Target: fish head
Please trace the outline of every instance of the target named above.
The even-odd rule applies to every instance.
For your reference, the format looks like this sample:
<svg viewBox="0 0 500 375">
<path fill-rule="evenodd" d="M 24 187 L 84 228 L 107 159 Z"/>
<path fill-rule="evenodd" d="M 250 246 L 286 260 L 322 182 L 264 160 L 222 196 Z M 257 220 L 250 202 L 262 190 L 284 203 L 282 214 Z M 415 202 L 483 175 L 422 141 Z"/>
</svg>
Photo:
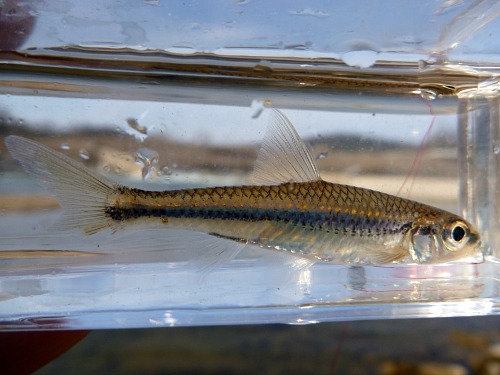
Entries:
<svg viewBox="0 0 500 375">
<path fill-rule="evenodd" d="M 447 214 L 438 218 L 434 217 L 431 219 L 423 219 L 413 225 L 407 234 L 411 258 L 418 263 L 443 263 L 471 257 L 481 257 L 481 242 L 479 234 L 470 223 L 455 215 Z"/>
</svg>

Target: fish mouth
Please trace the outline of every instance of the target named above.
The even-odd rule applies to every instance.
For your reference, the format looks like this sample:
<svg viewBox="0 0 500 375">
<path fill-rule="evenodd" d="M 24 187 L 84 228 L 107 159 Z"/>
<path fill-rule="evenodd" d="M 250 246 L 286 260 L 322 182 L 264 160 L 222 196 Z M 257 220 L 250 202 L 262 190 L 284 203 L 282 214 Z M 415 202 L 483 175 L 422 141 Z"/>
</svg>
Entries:
<svg viewBox="0 0 500 375">
<path fill-rule="evenodd" d="M 484 251 L 481 240 L 480 242 L 479 240 L 476 245 L 473 248 L 473 250 L 471 256 L 471 260 L 475 260 L 472 263 L 478 264 L 483 263 L 484 263 Z"/>
<path fill-rule="evenodd" d="M 476 264 L 480 264 L 484 263 L 485 259 L 484 256 L 482 252 L 478 252 L 477 254 L 472 257 L 472 260 L 474 260 L 470 263 Z"/>
<path fill-rule="evenodd" d="M 451 256 L 450 259 L 443 259 L 442 262 L 445 263 L 475 264 L 479 264 L 484 263 L 484 254 L 481 241 L 478 241 L 475 245 L 471 247 L 468 251 L 460 253 L 455 254 L 455 257 Z"/>
<path fill-rule="evenodd" d="M 484 262 L 484 252 L 482 246 L 482 242 L 479 240 L 473 245 L 468 248 L 461 251 L 453 252 L 448 249 L 442 244 L 435 240 L 429 244 L 427 251 L 420 250 L 415 252 L 412 258 L 422 264 L 458 263 L 476 264 L 480 264 Z"/>
</svg>

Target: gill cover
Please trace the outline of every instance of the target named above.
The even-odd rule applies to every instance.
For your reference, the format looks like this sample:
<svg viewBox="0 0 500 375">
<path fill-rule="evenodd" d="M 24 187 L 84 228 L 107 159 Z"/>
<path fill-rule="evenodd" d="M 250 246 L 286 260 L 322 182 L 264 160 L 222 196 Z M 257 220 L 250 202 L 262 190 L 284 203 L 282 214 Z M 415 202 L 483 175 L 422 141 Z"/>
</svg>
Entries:
<svg viewBox="0 0 500 375">
<path fill-rule="evenodd" d="M 435 224 L 423 225 L 415 225 L 409 232 L 409 251 L 412 259 L 419 263 L 433 263 L 451 261 L 460 258 L 477 255 L 481 245 L 478 234 L 469 223 L 453 215 L 452 216 Z"/>
</svg>

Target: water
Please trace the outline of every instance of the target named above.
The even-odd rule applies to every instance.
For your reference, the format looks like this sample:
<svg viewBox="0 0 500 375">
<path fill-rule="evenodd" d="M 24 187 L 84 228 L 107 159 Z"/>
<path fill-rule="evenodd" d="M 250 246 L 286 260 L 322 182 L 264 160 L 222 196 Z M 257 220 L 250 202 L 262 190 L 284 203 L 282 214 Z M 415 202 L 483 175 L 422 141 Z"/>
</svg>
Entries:
<svg viewBox="0 0 500 375">
<path fill-rule="evenodd" d="M 323 179 L 397 194 L 430 126 L 434 123 L 420 161 L 409 182 L 403 186 L 400 195 L 459 213 L 477 224 L 485 241 L 486 262 L 479 264 L 470 259 L 458 264 L 430 265 L 388 265 L 380 268 L 318 263 L 309 269 L 295 267 L 295 257 L 262 249 L 245 250 L 234 259 L 201 273 L 198 260 L 204 256 L 203 242 L 182 231 L 168 234 L 189 243 L 177 251 L 161 251 L 166 239 L 161 227 L 144 229 L 139 227 L 117 232 L 86 236 L 78 232 L 57 231 L 58 205 L 36 182 L 29 179 L 1 145 L 0 215 L 0 325 L 1 329 L 134 327 L 279 322 L 301 324 L 324 321 L 400 317 L 456 316 L 498 313 L 498 222 L 494 217 L 498 205 L 495 181 L 498 177 L 498 154 L 489 145 L 498 143 L 498 130 L 492 122 L 498 114 L 498 101 L 438 96 L 429 103 L 417 95 L 387 95 L 365 90 L 346 91 L 334 89 L 310 90 L 306 87 L 282 87 L 199 80 L 156 80 L 152 86 L 144 76 L 139 86 L 136 80 L 65 75 L 65 87 L 84 88 L 70 93 L 55 90 L 35 95 L 20 82 L 30 81 L 40 88 L 59 77 L 50 73 L 4 72 L 4 78 L 18 86 L 1 87 L 0 91 L 12 93 L 1 97 L 2 138 L 10 134 L 19 134 L 49 146 L 111 178 L 135 186 L 157 190 L 185 187 L 242 184 L 250 173 L 267 125 L 269 107 L 280 108 L 290 119 L 316 158 Z M 23 117 L 22 125 L 7 119 Z"/>
</svg>

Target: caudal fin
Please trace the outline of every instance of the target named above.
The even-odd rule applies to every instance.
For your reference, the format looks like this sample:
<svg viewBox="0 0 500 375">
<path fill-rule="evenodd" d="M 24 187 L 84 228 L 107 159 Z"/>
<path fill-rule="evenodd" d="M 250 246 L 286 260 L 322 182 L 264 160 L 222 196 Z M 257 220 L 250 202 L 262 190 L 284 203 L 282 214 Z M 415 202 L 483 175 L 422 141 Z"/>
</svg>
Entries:
<svg viewBox="0 0 500 375">
<path fill-rule="evenodd" d="M 106 213 L 106 208 L 108 204 L 110 195 L 116 192 L 117 184 L 99 175 L 81 164 L 76 162 L 62 154 L 35 142 L 18 136 L 8 136 L 4 141 L 12 156 L 20 162 L 26 173 L 42 182 L 49 190 L 53 192 L 63 207 L 63 214 L 60 225 L 62 229 L 73 229 L 80 228 L 87 234 L 92 234 L 112 226 L 113 221 Z"/>
</svg>

